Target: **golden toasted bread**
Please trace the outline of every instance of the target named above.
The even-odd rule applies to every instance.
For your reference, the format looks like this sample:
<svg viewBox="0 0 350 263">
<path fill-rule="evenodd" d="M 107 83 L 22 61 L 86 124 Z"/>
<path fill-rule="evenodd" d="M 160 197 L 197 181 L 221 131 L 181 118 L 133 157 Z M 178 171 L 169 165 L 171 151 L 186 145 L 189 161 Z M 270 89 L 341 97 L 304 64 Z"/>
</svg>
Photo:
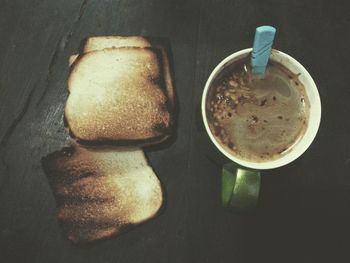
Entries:
<svg viewBox="0 0 350 263">
<path fill-rule="evenodd" d="M 165 93 L 165 86 L 162 74 L 162 68 L 159 58 L 159 49 L 150 48 L 124 47 L 122 48 L 108 48 L 83 54 L 74 64 L 68 82 L 70 92 L 65 109 L 65 118 L 71 133 L 78 141 L 93 143 L 106 142 L 127 143 L 136 145 L 159 142 L 170 135 L 172 123 L 172 115 L 169 109 L 168 99 Z"/>
</svg>

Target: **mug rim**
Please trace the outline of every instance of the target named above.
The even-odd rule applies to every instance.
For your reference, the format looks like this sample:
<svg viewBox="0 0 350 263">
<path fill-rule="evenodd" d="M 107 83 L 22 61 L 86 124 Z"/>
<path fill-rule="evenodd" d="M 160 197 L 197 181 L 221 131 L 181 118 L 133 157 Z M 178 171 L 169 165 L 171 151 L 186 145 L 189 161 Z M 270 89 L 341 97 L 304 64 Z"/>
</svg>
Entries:
<svg viewBox="0 0 350 263">
<path fill-rule="evenodd" d="M 206 102 L 208 91 L 212 82 L 221 71 L 236 58 L 246 54 L 252 51 L 252 48 L 248 48 L 233 53 L 225 58 L 214 68 L 206 82 L 202 93 L 201 106 L 202 117 L 206 131 L 211 140 L 219 151 L 232 161 L 244 167 L 261 170 L 277 168 L 288 164 L 292 162 L 303 154 L 309 147 L 315 138 L 321 121 L 321 103 L 319 93 L 316 85 L 313 79 L 309 73 L 304 67 L 304 66 L 291 56 L 278 50 L 274 49 L 272 51 L 275 56 L 284 58 L 293 64 L 307 80 L 307 85 L 303 83 L 306 89 L 311 89 L 313 94 L 315 94 L 313 105 L 310 101 L 310 114 L 307 128 L 303 136 L 295 144 L 290 151 L 280 158 L 263 162 L 257 162 L 241 159 L 231 154 L 222 146 L 217 141 L 210 129 L 206 114 Z M 311 108 L 315 109 L 313 115 L 311 115 Z M 310 92 L 306 92 L 308 97 Z M 288 68 L 285 64 L 281 63 Z M 307 132 L 309 136 L 306 136 Z"/>
</svg>

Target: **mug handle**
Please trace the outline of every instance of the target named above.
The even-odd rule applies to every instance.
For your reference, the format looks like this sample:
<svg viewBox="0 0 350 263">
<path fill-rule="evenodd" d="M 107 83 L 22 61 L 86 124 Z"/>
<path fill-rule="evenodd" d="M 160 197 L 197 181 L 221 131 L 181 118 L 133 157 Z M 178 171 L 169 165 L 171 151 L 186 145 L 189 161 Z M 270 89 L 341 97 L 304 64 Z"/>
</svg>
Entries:
<svg viewBox="0 0 350 263">
<path fill-rule="evenodd" d="M 260 184 L 261 180 L 260 171 L 246 168 L 239 165 L 233 162 L 229 162 L 223 166 L 222 174 L 221 197 L 222 205 L 227 208 L 230 208 L 234 210 L 250 210 L 256 207 L 259 196 L 260 188 Z"/>
</svg>

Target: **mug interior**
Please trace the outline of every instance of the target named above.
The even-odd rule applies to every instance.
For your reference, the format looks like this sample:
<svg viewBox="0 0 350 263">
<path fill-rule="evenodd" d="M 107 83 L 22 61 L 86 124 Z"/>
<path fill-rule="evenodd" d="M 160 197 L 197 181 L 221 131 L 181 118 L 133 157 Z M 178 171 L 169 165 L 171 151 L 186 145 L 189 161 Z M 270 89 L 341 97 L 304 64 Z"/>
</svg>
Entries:
<svg viewBox="0 0 350 263">
<path fill-rule="evenodd" d="M 270 58 L 272 60 L 280 63 L 290 70 L 292 72 L 299 75 L 299 79 L 303 84 L 310 103 L 309 120 L 307 128 L 304 134 L 289 151 L 288 153 L 275 160 L 260 162 L 254 162 L 238 158 L 226 150 L 217 140 L 212 133 L 209 127 L 206 114 L 206 103 L 208 91 L 212 83 L 220 72 L 229 65 L 242 58 L 253 50 L 249 48 L 237 52 L 229 56 L 219 63 L 212 72 L 207 81 L 203 92 L 201 108 L 203 120 L 208 134 L 211 140 L 224 155 L 233 161 L 245 167 L 256 169 L 270 169 L 279 167 L 287 164 L 295 160 L 305 152 L 315 138 L 319 127 L 321 116 L 321 106 L 319 94 L 315 83 L 310 75 L 304 67 L 300 63 L 290 56 L 278 50 L 272 50 Z"/>
</svg>

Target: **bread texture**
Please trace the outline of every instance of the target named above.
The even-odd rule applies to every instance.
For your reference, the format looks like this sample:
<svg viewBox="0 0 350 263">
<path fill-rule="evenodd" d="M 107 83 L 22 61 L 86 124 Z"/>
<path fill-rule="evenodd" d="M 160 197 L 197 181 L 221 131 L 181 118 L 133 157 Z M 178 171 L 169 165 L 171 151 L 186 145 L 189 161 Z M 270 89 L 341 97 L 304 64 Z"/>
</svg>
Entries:
<svg viewBox="0 0 350 263">
<path fill-rule="evenodd" d="M 108 48 L 133 47 L 138 47 L 142 48 L 147 47 L 151 47 L 159 49 L 161 53 L 161 59 L 163 70 L 163 74 L 166 87 L 166 93 L 169 100 L 170 106 L 174 107 L 175 100 L 174 95 L 173 70 L 171 66 L 170 59 L 170 46 L 165 39 L 161 38 L 148 37 L 136 36 L 97 36 L 88 38 L 83 45 L 83 53 L 86 53 L 98 50 L 102 50 Z M 69 61 L 70 66 L 78 59 L 78 55 L 74 55 L 70 56 Z"/>
<path fill-rule="evenodd" d="M 122 148 L 112 149 L 90 148 L 75 145 L 49 155 L 42 159 L 43 168 L 48 178 L 56 199 L 58 219 L 69 239 L 75 243 L 85 243 L 119 234 L 156 216 L 161 208 L 163 200 L 163 194 L 160 182 L 150 166 L 149 166 L 142 150 L 138 148 Z"/>
<path fill-rule="evenodd" d="M 166 95 L 159 50 L 154 48 L 126 47 L 118 47 L 88 52 L 80 56 L 78 61 L 75 61 L 68 82 L 70 93 L 66 103 L 65 112 L 65 119 L 72 135 L 80 142 L 118 142 L 138 145 L 147 142 L 158 142 L 169 136 L 173 120 Z"/>
<path fill-rule="evenodd" d="M 83 53 L 85 53 L 97 50 L 101 50 L 107 48 L 131 47 L 152 47 L 150 39 L 145 38 L 147 37 L 137 36 L 94 36 L 96 37 L 91 37 L 87 38 L 84 44 L 83 49 Z"/>
<path fill-rule="evenodd" d="M 68 63 L 69 61 L 69 66 L 71 67 L 73 65 L 76 60 L 77 62 L 77 60 L 79 56 L 78 54 L 73 54 L 75 55 L 71 55 L 69 58 Z"/>
</svg>

